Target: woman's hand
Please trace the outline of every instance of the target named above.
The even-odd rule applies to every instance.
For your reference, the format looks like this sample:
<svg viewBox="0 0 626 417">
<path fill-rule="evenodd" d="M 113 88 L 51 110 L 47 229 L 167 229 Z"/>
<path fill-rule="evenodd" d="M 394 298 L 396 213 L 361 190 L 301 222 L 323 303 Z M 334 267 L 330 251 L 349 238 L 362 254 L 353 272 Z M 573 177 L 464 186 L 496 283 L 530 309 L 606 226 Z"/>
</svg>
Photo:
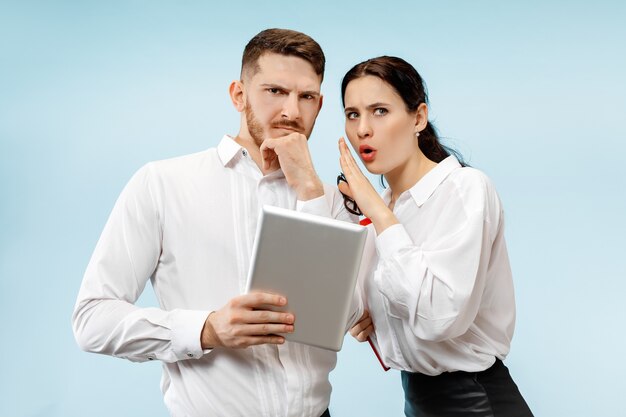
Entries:
<svg viewBox="0 0 626 417">
<path fill-rule="evenodd" d="M 360 342 L 365 342 L 369 336 L 374 330 L 373 323 L 369 313 L 369 311 L 365 310 L 363 315 L 355 325 L 350 329 L 350 333 L 354 338 Z"/>
<path fill-rule="evenodd" d="M 393 213 L 386 205 L 372 185 L 359 168 L 350 151 L 344 139 L 340 137 L 339 141 L 340 159 L 340 163 L 342 171 L 346 177 L 347 183 L 340 183 L 339 187 L 340 191 L 354 199 L 362 213 L 372 221 L 378 234 L 390 226 L 399 222 Z"/>
</svg>

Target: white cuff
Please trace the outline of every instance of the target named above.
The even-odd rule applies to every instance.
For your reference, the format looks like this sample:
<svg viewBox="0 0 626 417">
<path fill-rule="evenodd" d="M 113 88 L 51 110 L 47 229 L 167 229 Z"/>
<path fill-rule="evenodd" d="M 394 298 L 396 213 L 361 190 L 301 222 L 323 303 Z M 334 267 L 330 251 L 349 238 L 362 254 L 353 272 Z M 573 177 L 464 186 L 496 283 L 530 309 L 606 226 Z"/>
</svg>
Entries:
<svg viewBox="0 0 626 417">
<path fill-rule="evenodd" d="M 413 245 L 412 241 L 406 230 L 402 224 L 396 224 L 389 227 L 376 237 L 376 246 L 379 256 L 384 259 L 389 257 L 398 252 L 401 248 Z"/>
<path fill-rule="evenodd" d="M 205 352 L 201 346 L 201 333 L 205 322 L 209 313 L 208 311 L 186 310 L 172 310 L 171 315 L 172 347 L 174 355 L 178 360 L 191 359 L 199 359 Z"/>
<path fill-rule="evenodd" d="M 329 206 L 325 195 L 309 200 L 305 201 L 297 200 L 296 205 L 296 211 L 301 212 L 327 217 L 331 217 L 330 207 Z"/>
</svg>

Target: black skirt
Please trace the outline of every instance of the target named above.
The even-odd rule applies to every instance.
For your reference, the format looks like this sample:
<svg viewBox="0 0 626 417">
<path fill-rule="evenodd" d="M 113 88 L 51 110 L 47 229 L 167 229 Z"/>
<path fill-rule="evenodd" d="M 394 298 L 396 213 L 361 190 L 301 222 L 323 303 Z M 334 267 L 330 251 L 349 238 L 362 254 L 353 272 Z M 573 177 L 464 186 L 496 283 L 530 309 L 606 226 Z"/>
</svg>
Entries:
<svg viewBox="0 0 626 417">
<path fill-rule="evenodd" d="M 493 366 L 482 372 L 446 372 L 436 376 L 429 376 L 421 374 L 402 371 L 401 375 L 405 396 L 405 416 L 410 417 L 507 417 L 532 417 L 532 413 L 511 377 L 507 367 L 497 358 Z"/>
</svg>

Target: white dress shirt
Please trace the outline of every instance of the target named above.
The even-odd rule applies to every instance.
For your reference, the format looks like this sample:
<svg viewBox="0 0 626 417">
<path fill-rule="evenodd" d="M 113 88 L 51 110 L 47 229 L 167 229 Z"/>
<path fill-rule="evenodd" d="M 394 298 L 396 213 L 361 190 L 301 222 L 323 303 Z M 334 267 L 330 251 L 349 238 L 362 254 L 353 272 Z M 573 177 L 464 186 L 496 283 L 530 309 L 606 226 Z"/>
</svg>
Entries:
<svg viewBox="0 0 626 417">
<path fill-rule="evenodd" d="M 473 372 L 484 370 L 493 364 L 496 357 L 502 359 L 508 354 L 514 329 L 515 307 L 512 277 L 503 233 L 504 227 L 503 210 L 493 185 L 485 175 L 476 169 L 461 166 L 453 155 L 441 162 L 411 188 L 398 197 L 393 210 L 400 223 L 390 227 L 377 236 L 370 224 L 365 256 L 368 272 L 360 282 L 374 323 L 377 341 L 384 364 L 396 369 L 432 375 L 459 370 Z M 390 189 L 382 193 L 386 204 L 390 201 Z"/>
<path fill-rule="evenodd" d="M 305 202 L 299 201 L 280 170 L 264 176 L 245 149 L 225 135 L 217 148 L 186 156 L 147 164 L 134 175 L 118 199 L 88 265 L 78 297 L 73 317 L 75 338 L 83 349 L 139 362 L 156 359 L 163 362 L 162 390 L 165 403 L 173 417 L 245 416 L 320 416 L 328 406 L 331 389 L 328 376 L 337 363 L 334 352 L 289 342 L 281 346 L 263 345 L 240 349 L 217 348 L 203 352 L 200 343 L 200 335 L 207 315 L 244 291 L 260 207 L 265 204 L 304 211 L 314 214 L 354 221 L 343 207 L 343 199 L 335 188 L 325 185 L 325 196 Z M 140 308 L 134 305 L 149 278 L 161 308 Z M 361 315 L 361 310 L 353 308 L 352 322 Z"/>
</svg>

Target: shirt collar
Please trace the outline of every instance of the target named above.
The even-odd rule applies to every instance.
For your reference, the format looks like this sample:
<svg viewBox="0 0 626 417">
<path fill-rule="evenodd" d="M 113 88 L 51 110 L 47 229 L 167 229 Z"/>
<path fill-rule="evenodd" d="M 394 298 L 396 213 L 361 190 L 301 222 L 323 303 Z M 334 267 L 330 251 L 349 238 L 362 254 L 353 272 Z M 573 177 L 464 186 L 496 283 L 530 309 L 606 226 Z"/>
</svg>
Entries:
<svg viewBox="0 0 626 417">
<path fill-rule="evenodd" d="M 218 155 L 223 165 L 225 166 L 239 153 L 242 148 L 234 139 L 227 135 L 224 135 L 217 147 Z"/>
<path fill-rule="evenodd" d="M 434 192 L 441 183 L 456 169 L 461 167 L 461 165 L 455 156 L 451 155 L 439 163 L 413 186 L 408 191 L 414 200 L 418 207 L 422 206 Z M 383 200 L 388 204 L 391 198 L 391 189 L 387 188 L 382 195 Z"/>
<path fill-rule="evenodd" d="M 462 167 L 458 160 L 454 155 L 451 155 L 440 162 L 414 185 L 414 186 L 408 190 L 418 206 L 421 207 L 430 197 L 442 182 L 455 170 Z"/>
<path fill-rule="evenodd" d="M 225 167 L 231 163 L 235 158 L 240 156 L 246 152 L 245 148 L 240 145 L 231 137 L 227 135 L 224 135 L 217 147 L 218 156 L 220 160 Z M 268 179 L 284 178 L 284 174 L 281 168 L 264 176 Z M 258 170 L 255 163 L 250 158 L 250 163 Z"/>
</svg>

